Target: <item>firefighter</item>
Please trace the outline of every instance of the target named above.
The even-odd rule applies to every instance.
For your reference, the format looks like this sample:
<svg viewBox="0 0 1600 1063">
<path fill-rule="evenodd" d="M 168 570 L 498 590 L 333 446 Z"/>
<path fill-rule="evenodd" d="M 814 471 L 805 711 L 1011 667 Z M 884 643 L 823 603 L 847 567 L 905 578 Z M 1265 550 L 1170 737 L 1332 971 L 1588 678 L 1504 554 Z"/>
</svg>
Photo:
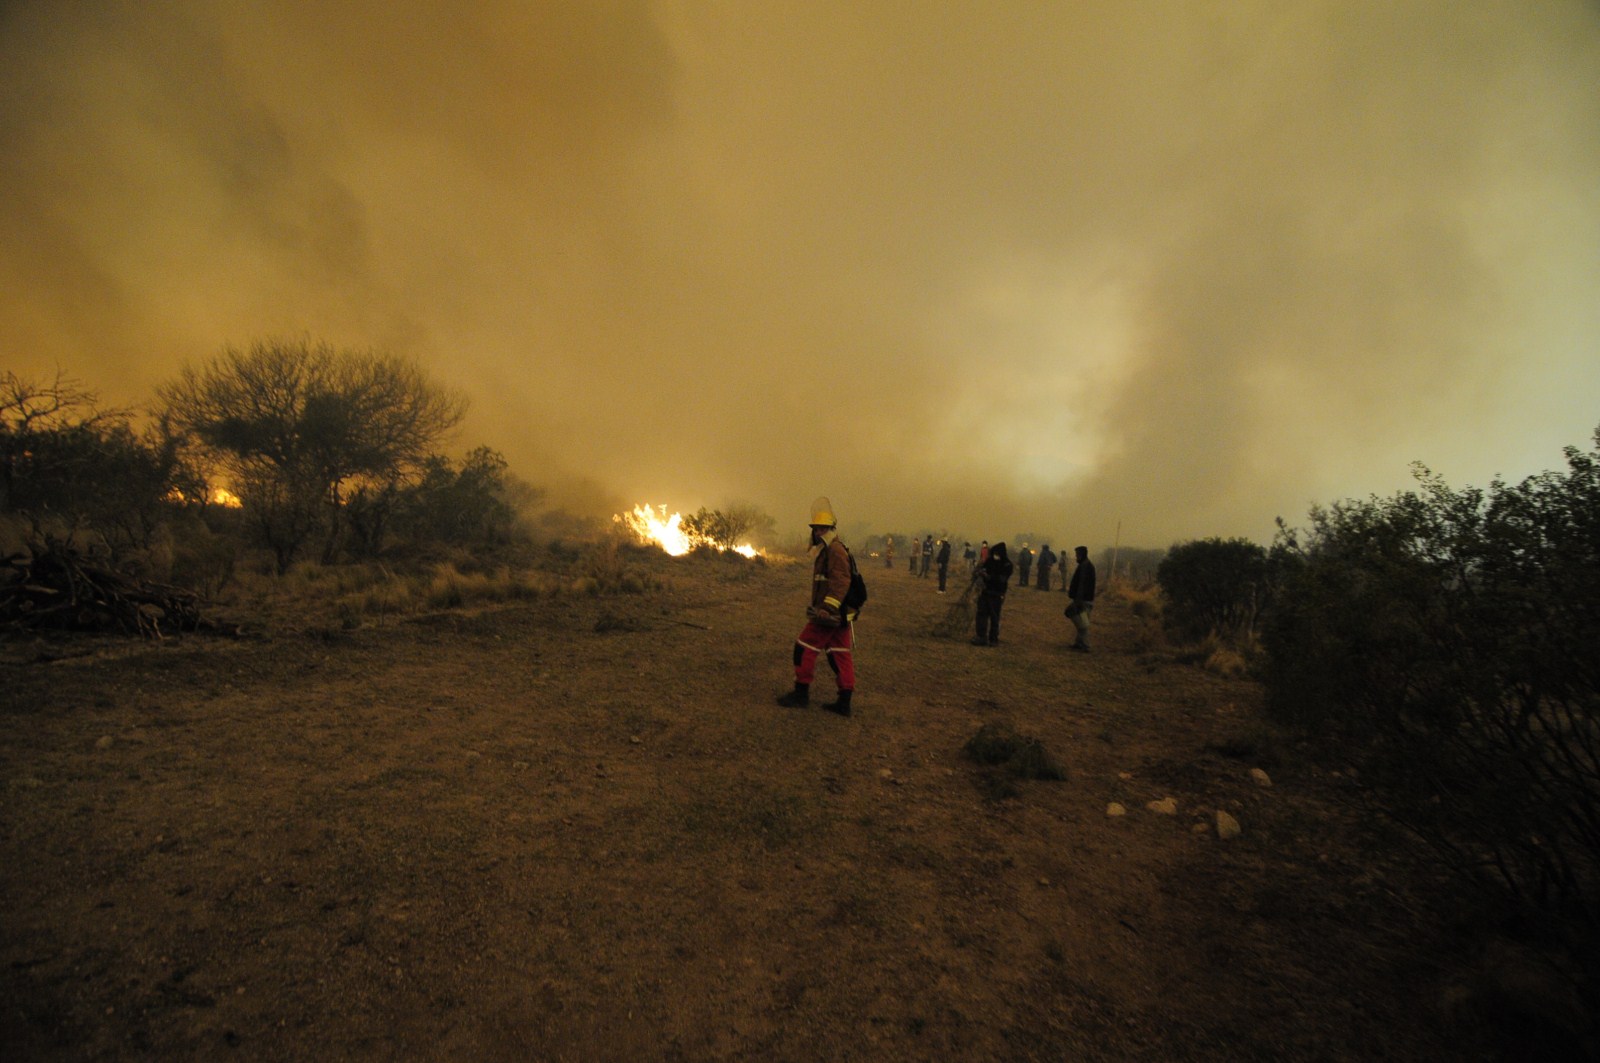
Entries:
<svg viewBox="0 0 1600 1063">
<path fill-rule="evenodd" d="M 827 710 L 846 717 L 851 716 L 851 701 L 855 685 L 853 657 L 853 626 L 856 610 L 846 602 L 852 583 L 852 564 L 848 550 L 836 535 L 836 521 L 830 501 L 824 496 L 813 502 L 810 520 L 810 546 L 821 547 L 813 566 L 811 600 L 806 612 L 807 622 L 797 638 L 793 653 L 795 681 L 793 690 L 777 699 L 780 706 L 803 707 L 809 705 L 809 691 L 819 654 L 824 654 L 836 678 L 838 691 L 836 700 L 823 706 Z"/>
</svg>

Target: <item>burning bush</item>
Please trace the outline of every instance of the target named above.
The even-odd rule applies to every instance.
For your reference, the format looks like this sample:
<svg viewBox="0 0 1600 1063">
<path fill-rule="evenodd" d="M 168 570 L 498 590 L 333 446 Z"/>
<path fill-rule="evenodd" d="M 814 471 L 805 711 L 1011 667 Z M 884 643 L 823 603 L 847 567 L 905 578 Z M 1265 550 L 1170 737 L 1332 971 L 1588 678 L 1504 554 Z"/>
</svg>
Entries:
<svg viewBox="0 0 1600 1063">
<path fill-rule="evenodd" d="M 644 504 L 635 507 L 630 513 L 614 515 L 613 520 L 641 543 L 655 544 L 672 556 L 682 556 L 698 549 L 707 548 L 754 558 L 765 553 L 747 540 L 752 536 L 769 538 L 775 523 L 771 517 L 752 506 L 733 506 L 727 511 L 701 509 L 689 517 L 667 512 L 668 507 Z"/>
</svg>

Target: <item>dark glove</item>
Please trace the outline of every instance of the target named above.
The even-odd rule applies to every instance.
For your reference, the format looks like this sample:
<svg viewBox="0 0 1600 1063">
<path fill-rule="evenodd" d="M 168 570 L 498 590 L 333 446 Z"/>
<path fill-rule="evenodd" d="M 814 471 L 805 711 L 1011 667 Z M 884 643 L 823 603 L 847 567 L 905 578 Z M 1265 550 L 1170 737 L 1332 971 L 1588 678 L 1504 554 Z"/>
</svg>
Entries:
<svg viewBox="0 0 1600 1063">
<path fill-rule="evenodd" d="M 838 614 L 824 605 L 808 607 L 807 616 L 812 622 L 822 627 L 832 628 L 840 626 L 841 620 Z"/>
</svg>

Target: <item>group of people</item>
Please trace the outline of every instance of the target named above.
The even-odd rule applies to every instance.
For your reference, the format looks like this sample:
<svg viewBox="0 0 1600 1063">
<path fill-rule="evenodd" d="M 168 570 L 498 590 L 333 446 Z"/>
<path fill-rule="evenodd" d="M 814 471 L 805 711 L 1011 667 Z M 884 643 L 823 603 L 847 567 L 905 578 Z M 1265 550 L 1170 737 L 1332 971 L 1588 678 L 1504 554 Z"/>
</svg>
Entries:
<svg viewBox="0 0 1600 1063">
<path fill-rule="evenodd" d="M 1030 585 L 1030 572 L 1036 566 L 1036 580 L 1033 585 L 1040 590 L 1050 590 L 1052 582 L 1052 570 L 1059 566 L 1060 574 L 1060 591 L 1069 591 L 1069 578 L 1066 558 L 1053 552 L 1048 544 L 1044 544 L 1036 556 L 1025 543 L 1016 561 L 1020 574 L 1019 585 L 1026 586 Z"/>
<path fill-rule="evenodd" d="M 972 643 L 978 645 L 993 646 L 998 644 L 1001 613 L 1011 576 L 1016 568 L 1008 557 L 1006 543 L 997 543 L 987 551 L 974 577 L 979 580 L 976 619 L 977 631 Z M 1074 550 L 1076 565 L 1069 582 L 1062 584 L 1070 599 L 1063 613 L 1074 625 L 1076 637 L 1070 648 L 1078 652 L 1089 652 L 1089 619 L 1096 591 L 1096 572 L 1086 547 L 1079 545 Z M 1048 590 L 1047 567 L 1041 567 L 1038 589 Z M 1028 561 L 1022 562 L 1020 586 L 1027 586 Z M 1050 564 L 1054 564 L 1055 555 L 1045 546 L 1040 555 L 1051 558 Z M 1025 545 L 1021 556 L 1025 558 L 1030 554 Z M 1062 561 L 1063 576 L 1067 565 Z"/>
<path fill-rule="evenodd" d="M 938 579 L 938 593 L 945 593 L 949 566 L 951 558 L 951 544 L 946 540 L 936 540 L 930 535 L 920 539 L 912 538 L 909 551 L 908 569 L 913 576 L 927 577 L 931 569 L 936 572 Z M 891 536 L 886 541 L 886 567 L 893 569 L 894 559 L 894 542 Z"/>
<path fill-rule="evenodd" d="M 811 597 L 806 624 L 795 641 L 793 655 L 795 678 L 793 690 L 777 698 L 784 707 L 809 706 L 809 693 L 819 658 L 826 659 L 837 680 L 837 698 L 823 708 L 849 717 L 856 679 L 853 658 L 853 625 L 859 607 L 850 600 L 851 585 L 857 581 L 854 559 L 837 534 L 837 523 L 830 500 L 824 497 L 813 502 L 810 524 L 810 546 L 820 548 L 813 565 Z M 964 542 L 963 554 L 977 593 L 975 646 L 998 646 L 1002 611 L 1011 578 L 1017 568 L 1009 558 L 1006 544 L 982 542 L 977 549 Z M 1037 556 L 1039 590 L 1050 590 L 1050 570 L 1060 562 L 1062 586 L 1070 598 L 1063 614 L 1073 623 L 1077 635 L 1070 648 L 1077 652 L 1089 653 L 1089 620 L 1096 592 L 1096 572 L 1085 545 L 1074 549 L 1076 564 L 1069 581 L 1066 560 L 1052 552 L 1046 543 Z M 938 571 L 939 593 L 944 594 L 952 551 L 950 541 L 926 536 L 910 543 L 908 568 L 914 576 L 927 577 L 932 566 Z M 1021 586 L 1027 586 L 1035 556 L 1025 543 L 1019 558 Z M 894 568 L 893 538 L 886 541 L 886 567 Z"/>
</svg>

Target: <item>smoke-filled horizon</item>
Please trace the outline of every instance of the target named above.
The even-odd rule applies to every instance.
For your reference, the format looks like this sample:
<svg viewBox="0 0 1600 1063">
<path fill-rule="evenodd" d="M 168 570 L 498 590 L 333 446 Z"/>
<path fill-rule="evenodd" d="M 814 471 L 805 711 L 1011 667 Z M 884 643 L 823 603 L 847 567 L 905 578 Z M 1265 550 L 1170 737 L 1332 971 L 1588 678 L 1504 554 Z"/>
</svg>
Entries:
<svg viewBox="0 0 1600 1063">
<path fill-rule="evenodd" d="M 1075 543 L 1157 545 L 1205 535 L 1269 536 L 1275 516 L 1299 523 L 1310 504 L 1403 488 L 1415 460 L 1462 484 L 1560 467 L 1562 445 L 1587 443 L 1600 414 L 1600 8 L 1588 0 L 1312 0 L 1221 5 L 813 0 L 742 5 L 670 0 L 282 5 L 6 0 L 0 17 L 0 366 L 35 378 L 62 370 L 119 403 L 144 402 L 185 363 L 277 336 L 408 355 L 472 402 L 456 448 L 491 445 L 533 484 L 588 483 L 592 508 L 648 501 L 686 510 L 746 500 L 797 526 L 814 496 L 828 494 L 846 525 L 886 531 L 949 527 L 996 539 L 1029 528 Z"/>
</svg>

